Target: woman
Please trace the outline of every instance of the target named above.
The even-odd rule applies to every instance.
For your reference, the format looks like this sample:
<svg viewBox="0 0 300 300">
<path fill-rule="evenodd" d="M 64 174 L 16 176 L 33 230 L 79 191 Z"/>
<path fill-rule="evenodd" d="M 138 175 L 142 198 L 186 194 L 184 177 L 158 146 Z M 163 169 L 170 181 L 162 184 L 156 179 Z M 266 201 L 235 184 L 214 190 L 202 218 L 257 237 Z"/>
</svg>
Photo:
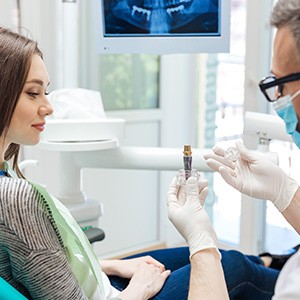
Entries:
<svg viewBox="0 0 300 300">
<path fill-rule="evenodd" d="M 49 83 L 48 73 L 42 59 L 42 55 L 35 42 L 1 27 L 0 30 L 0 80 L 1 142 L 0 147 L 1 157 L 0 166 L 1 170 L 0 191 L 0 276 L 20 291 L 26 297 L 34 299 L 104 299 L 116 296 L 126 299 L 147 299 L 152 297 L 160 290 L 170 273 L 164 269 L 164 265 L 149 256 L 123 261 L 102 261 L 102 269 L 110 275 L 117 275 L 131 279 L 127 287 L 121 292 L 111 286 L 106 275 L 100 271 L 100 266 L 85 236 L 64 207 L 39 186 L 25 180 L 17 166 L 20 145 L 33 145 L 39 142 L 40 134 L 44 129 L 46 116 L 52 114 L 52 108 L 46 97 L 46 90 Z M 15 172 L 9 168 L 7 160 L 12 160 Z"/>
<path fill-rule="evenodd" d="M 45 118 L 52 113 L 52 108 L 46 96 L 49 79 L 42 55 L 35 42 L 0 26 L 0 111 L 1 115 L 0 138 L 0 151 L 1 155 L 0 168 L 0 276 L 28 298 L 33 299 L 110 299 L 117 296 L 124 300 L 160 299 L 186 299 L 188 294 L 190 266 L 189 261 L 189 251 L 187 247 L 154 251 L 124 260 L 116 260 L 98 261 L 85 235 L 63 205 L 51 196 L 40 186 L 26 180 L 18 168 L 18 157 L 20 145 L 33 145 L 38 143 L 46 123 Z M 7 161 L 13 162 L 11 169 Z"/>
</svg>

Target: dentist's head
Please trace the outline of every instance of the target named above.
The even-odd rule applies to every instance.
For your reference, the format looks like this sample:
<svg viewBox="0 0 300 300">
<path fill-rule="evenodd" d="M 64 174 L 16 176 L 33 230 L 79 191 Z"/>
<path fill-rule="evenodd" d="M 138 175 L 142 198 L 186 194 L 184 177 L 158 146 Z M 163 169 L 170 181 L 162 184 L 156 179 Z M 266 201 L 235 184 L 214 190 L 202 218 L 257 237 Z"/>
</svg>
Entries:
<svg viewBox="0 0 300 300">
<path fill-rule="evenodd" d="M 272 102 L 274 108 L 278 114 L 284 121 L 286 125 L 287 132 L 292 135 L 294 141 L 300 149 L 300 127 L 299 123 L 300 115 L 300 0 L 278 0 L 272 12 L 271 19 L 271 24 L 277 29 L 274 41 L 273 48 L 272 75 L 262 79 L 260 83 L 260 87 L 268 101 Z"/>
</svg>

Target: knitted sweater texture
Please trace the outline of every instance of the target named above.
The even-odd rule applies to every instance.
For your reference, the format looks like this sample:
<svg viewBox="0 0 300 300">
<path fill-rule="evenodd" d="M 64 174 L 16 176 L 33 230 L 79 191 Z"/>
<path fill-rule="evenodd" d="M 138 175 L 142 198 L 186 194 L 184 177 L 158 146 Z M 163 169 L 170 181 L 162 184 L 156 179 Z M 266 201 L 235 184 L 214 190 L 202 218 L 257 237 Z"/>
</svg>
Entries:
<svg viewBox="0 0 300 300">
<path fill-rule="evenodd" d="M 25 180 L 4 177 L 0 179 L 0 275 L 29 299 L 40 299 L 42 300 L 53 299 L 59 300 L 86 299 L 82 290 L 69 265 L 59 233 L 51 216 L 51 213 L 42 195 L 29 183 Z"/>
</svg>

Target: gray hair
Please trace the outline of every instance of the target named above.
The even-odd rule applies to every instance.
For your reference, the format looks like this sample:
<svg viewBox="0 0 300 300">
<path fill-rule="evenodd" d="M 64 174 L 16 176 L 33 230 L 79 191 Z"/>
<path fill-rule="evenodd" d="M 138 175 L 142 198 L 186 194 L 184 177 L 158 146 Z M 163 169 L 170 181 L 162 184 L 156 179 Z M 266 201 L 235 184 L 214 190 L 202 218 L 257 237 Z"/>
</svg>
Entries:
<svg viewBox="0 0 300 300">
<path fill-rule="evenodd" d="M 271 25 L 277 28 L 284 26 L 288 26 L 295 39 L 297 47 L 299 51 L 300 56 L 300 0 L 278 0 L 275 5 L 272 12 L 270 21 Z"/>
</svg>

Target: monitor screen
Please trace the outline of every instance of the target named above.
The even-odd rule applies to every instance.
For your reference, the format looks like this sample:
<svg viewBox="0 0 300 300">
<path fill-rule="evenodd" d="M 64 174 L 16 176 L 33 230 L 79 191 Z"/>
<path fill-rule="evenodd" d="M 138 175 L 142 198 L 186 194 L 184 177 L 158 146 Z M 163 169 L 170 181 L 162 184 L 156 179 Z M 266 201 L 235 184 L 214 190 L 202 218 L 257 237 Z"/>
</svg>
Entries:
<svg viewBox="0 0 300 300">
<path fill-rule="evenodd" d="M 229 48 L 230 4 L 230 0 L 136 0 L 94 0 L 94 6 L 96 30 L 96 39 L 97 48 L 99 53 L 152 53 L 157 54 L 180 53 L 227 52 Z"/>
</svg>

